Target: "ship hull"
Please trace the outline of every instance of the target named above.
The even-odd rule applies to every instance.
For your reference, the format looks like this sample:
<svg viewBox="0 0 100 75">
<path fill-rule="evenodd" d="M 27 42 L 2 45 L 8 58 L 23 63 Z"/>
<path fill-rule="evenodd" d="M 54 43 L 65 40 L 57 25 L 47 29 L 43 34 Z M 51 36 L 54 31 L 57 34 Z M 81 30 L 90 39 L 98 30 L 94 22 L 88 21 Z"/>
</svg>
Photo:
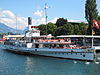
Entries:
<svg viewBox="0 0 100 75">
<path fill-rule="evenodd" d="M 43 48 L 31 48 L 19 47 L 9 46 L 9 45 L 5 47 L 5 50 L 16 53 L 21 54 L 30 54 L 44 56 L 53 57 L 58 58 L 71 59 L 79 60 L 90 61 L 94 61 L 95 55 L 95 53 L 94 52 L 84 51 L 85 52 L 81 51 L 81 49 L 78 51 L 73 50 L 75 49 L 57 49 Z"/>
</svg>

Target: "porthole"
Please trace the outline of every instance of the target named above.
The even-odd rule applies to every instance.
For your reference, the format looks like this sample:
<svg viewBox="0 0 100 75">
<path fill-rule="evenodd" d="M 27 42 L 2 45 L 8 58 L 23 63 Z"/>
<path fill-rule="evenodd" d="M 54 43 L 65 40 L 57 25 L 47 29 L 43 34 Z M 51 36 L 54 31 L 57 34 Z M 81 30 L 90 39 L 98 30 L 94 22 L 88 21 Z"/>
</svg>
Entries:
<svg viewBox="0 0 100 75">
<path fill-rule="evenodd" d="M 83 54 L 83 57 L 85 57 L 85 54 Z"/>
</svg>

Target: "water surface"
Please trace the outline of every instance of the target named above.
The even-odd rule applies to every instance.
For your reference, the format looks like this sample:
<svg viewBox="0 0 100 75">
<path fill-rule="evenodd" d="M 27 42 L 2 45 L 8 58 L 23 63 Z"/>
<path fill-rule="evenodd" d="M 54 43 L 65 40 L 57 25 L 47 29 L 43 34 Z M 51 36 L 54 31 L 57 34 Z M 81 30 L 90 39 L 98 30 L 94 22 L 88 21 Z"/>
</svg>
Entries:
<svg viewBox="0 0 100 75">
<path fill-rule="evenodd" d="M 0 50 L 0 75 L 100 75 L 100 63 L 97 62 L 100 62 L 100 53 L 97 54 L 97 61 L 96 63 L 94 62 L 77 61 L 73 60 L 62 59 L 54 58 L 47 57 L 37 56 L 21 55 L 8 52 L 1 49 Z"/>
</svg>

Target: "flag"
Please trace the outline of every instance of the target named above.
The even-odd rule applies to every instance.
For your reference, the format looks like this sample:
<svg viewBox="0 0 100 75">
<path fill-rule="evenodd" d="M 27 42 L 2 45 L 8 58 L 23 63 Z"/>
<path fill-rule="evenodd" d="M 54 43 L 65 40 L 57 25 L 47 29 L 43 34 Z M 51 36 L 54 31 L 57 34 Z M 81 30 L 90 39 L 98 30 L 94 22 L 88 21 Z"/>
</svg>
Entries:
<svg viewBox="0 0 100 75">
<path fill-rule="evenodd" d="M 93 29 L 92 31 L 92 35 L 96 34 L 95 33 Z"/>
<path fill-rule="evenodd" d="M 100 23 L 95 20 L 93 20 L 93 26 L 98 29 L 100 28 L 99 25 Z"/>
</svg>

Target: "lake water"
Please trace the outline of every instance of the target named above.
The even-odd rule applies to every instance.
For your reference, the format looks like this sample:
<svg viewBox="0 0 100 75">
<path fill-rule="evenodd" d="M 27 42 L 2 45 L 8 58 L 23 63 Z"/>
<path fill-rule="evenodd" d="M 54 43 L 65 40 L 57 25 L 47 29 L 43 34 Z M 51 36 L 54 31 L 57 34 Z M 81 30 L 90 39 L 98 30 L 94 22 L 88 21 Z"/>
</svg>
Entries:
<svg viewBox="0 0 100 75">
<path fill-rule="evenodd" d="M 97 54 L 97 62 L 89 62 L 81 61 L 69 60 L 65 59 L 53 58 L 48 57 L 36 56 L 20 55 L 12 53 L 2 50 L 2 47 L 0 50 L 0 75 L 100 75 L 100 53 Z"/>
</svg>

